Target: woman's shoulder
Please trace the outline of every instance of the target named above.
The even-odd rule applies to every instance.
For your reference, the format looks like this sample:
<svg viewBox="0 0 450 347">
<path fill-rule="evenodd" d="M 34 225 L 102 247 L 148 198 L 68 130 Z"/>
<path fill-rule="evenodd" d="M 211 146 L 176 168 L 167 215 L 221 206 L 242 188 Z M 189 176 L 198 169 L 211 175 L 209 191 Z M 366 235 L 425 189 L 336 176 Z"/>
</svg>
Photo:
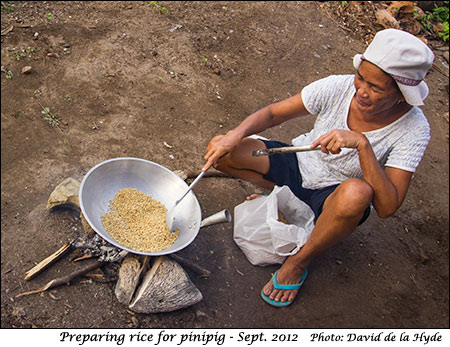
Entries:
<svg viewBox="0 0 450 347">
<path fill-rule="evenodd" d="M 421 126 L 427 128 L 429 128 L 429 123 L 427 118 L 421 108 L 417 107 L 418 106 L 414 106 L 404 115 L 406 116 L 402 118 L 405 123 L 411 124 L 415 126 Z"/>
<path fill-rule="evenodd" d="M 430 126 L 427 118 L 421 108 L 417 107 L 418 106 L 413 106 L 410 111 L 408 116 L 406 120 L 409 124 L 411 129 L 418 128 L 422 131 L 430 133 Z"/>
<path fill-rule="evenodd" d="M 305 87 L 302 91 L 302 95 L 303 101 L 309 113 L 314 114 L 319 114 L 340 106 L 346 107 L 347 101 L 351 98 L 354 93 L 354 86 L 353 84 L 354 76 L 350 75 L 329 75 L 329 76 L 319 79 Z"/>
<path fill-rule="evenodd" d="M 354 75 L 331 75 L 319 79 L 311 83 L 303 89 L 309 92 L 314 94 L 318 93 L 327 95 L 342 94 L 347 90 L 354 88 L 353 82 L 354 78 Z"/>
<path fill-rule="evenodd" d="M 353 85 L 354 77 L 354 75 L 349 75 L 345 74 L 347 75 L 330 75 L 317 80 L 313 83 L 336 86 L 337 84 L 340 85 Z"/>
<path fill-rule="evenodd" d="M 418 106 L 413 106 L 406 114 L 393 123 L 385 127 L 388 133 L 401 133 L 401 137 L 405 140 L 410 139 L 413 141 L 417 140 L 423 137 L 430 138 L 430 126 L 428 121 L 422 110 Z"/>
</svg>

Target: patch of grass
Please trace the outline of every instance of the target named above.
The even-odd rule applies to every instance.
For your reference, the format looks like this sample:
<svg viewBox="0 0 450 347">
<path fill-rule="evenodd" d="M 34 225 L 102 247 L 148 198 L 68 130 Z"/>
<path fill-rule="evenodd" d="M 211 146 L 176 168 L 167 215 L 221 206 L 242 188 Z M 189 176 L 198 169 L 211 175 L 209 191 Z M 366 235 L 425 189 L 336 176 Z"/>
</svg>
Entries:
<svg viewBox="0 0 450 347">
<path fill-rule="evenodd" d="M 449 41 L 449 25 L 448 21 L 447 21 L 443 23 L 443 28 L 444 28 L 443 32 L 439 33 L 439 34 L 443 40 L 445 42 Z"/>
<path fill-rule="evenodd" d="M 42 112 L 41 110 L 41 112 L 44 116 L 44 120 L 45 120 L 53 127 L 58 127 L 60 122 L 59 116 L 56 114 L 51 112 L 49 107 L 44 107 Z"/>
<path fill-rule="evenodd" d="M 429 32 L 435 32 L 434 28 L 435 24 L 441 23 L 443 29 L 437 33 L 441 39 L 446 43 L 449 39 L 449 22 L 448 24 L 449 16 L 449 1 L 444 1 L 444 6 L 441 7 L 435 4 L 434 8 L 431 12 L 426 10 L 424 14 L 420 14 L 416 12 L 414 14 L 415 16 L 422 25 L 425 30 Z"/>
<path fill-rule="evenodd" d="M 150 1 L 150 5 L 154 6 L 157 9 L 160 14 L 164 13 L 168 13 L 168 9 L 163 6 L 159 4 L 158 5 L 158 1 Z"/>
</svg>

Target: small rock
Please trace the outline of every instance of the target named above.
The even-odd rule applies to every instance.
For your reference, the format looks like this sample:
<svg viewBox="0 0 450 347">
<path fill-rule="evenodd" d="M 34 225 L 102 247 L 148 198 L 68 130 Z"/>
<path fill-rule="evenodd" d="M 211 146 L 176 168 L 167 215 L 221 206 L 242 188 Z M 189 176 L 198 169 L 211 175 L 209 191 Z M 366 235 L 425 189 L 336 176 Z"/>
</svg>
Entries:
<svg viewBox="0 0 450 347">
<path fill-rule="evenodd" d="M 47 202 L 47 209 L 52 209 L 57 206 L 61 206 L 71 208 L 77 211 L 81 210 L 78 197 L 78 193 L 80 188 L 80 182 L 70 177 L 60 183 L 54 190 L 51 194 Z"/>
<path fill-rule="evenodd" d="M 170 29 L 169 28 L 169 32 L 174 32 L 179 29 L 183 28 L 183 26 L 179 24 L 176 24 L 178 25 L 174 25 L 176 26 Z"/>
<path fill-rule="evenodd" d="M 32 70 L 32 67 L 30 66 L 26 66 L 22 68 L 22 74 L 30 74 Z"/>
<path fill-rule="evenodd" d="M 39 33 L 37 32 L 35 32 L 33 36 L 33 40 L 38 40 L 39 36 Z"/>
</svg>

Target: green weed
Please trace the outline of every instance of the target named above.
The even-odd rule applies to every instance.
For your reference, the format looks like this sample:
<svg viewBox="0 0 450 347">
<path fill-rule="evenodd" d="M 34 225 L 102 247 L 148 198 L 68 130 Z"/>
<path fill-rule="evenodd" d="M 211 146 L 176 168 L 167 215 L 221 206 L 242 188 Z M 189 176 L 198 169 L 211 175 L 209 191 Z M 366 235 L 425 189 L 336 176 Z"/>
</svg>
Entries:
<svg viewBox="0 0 450 347">
<path fill-rule="evenodd" d="M 41 110 L 41 112 L 44 116 L 44 120 L 45 120 L 53 127 L 58 127 L 60 122 L 59 116 L 56 114 L 50 112 L 50 108 L 48 107 L 44 107 L 42 112 Z"/>
<path fill-rule="evenodd" d="M 429 32 L 433 32 L 433 25 L 437 23 L 441 23 L 443 30 L 437 33 L 445 43 L 449 40 L 449 26 L 448 22 L 449 18 L 449 1 L 444 1 L 444 6 L 440 7 L 435 4 L 434 8 L 431 12 L 426 10 L 424 14 L 420 14 L 416 12 L 414 14 L 419 21 L 422 25 L 425 30 Z"/>
<path fill-rule="evenodd" d="M 44 14 L 43 16 L 50 20 L 53 20 L 53 15 L 50 13 L 46 13 L 48 14 Z"/>
<path fill-rule="evenodd" d="M 439 33 L 439 34 L 445 43 L 446 42 L 449 40 L 449 25 L 448 21 L 447 21 L 443 23 L 443 32 Z"/>
<path fill-rule="evenodd" d="M 160 14 L 164 13 L 168 13 L 168 9 L 163 6 L 159 4 L 158 5 L 158 1 L 150 1 L 150 5 L 154 6 L 159 12 Z"/>
</svg>

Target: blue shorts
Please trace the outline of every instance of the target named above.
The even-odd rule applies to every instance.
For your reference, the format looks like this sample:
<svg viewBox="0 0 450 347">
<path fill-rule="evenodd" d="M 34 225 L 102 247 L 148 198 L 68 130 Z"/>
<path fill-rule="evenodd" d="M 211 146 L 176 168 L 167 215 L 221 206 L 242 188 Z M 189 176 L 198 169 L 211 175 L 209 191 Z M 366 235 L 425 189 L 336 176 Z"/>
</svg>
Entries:
<svg viewBox="0 0 450 347">
<path fill-rule="evenodd" d="M 315 220 L 316 222 L 322 211 L 325 200 L 339 185 L 339 184 L 334 185 L 320 189 L 315 190 L 307 189 L 302 187 L 302 178 L 299 169 L 296 153 L 287 153 L 283 154 L 277 154 L 269 156 L 270 164 L 269 172 L 263 177 L 279 186 L 287 185 L 296 196 L 310 206 L 315 216 Z M 273 148 L 290 146 L 290 145 L 277 141 L 270 141 L 262 140 L 265 144 L 267 148 Z M 358 225 L 362 224 L 368 217 L 370 213 L 370 205 L 364 212 L 363 216 Z"/>
</svg>

